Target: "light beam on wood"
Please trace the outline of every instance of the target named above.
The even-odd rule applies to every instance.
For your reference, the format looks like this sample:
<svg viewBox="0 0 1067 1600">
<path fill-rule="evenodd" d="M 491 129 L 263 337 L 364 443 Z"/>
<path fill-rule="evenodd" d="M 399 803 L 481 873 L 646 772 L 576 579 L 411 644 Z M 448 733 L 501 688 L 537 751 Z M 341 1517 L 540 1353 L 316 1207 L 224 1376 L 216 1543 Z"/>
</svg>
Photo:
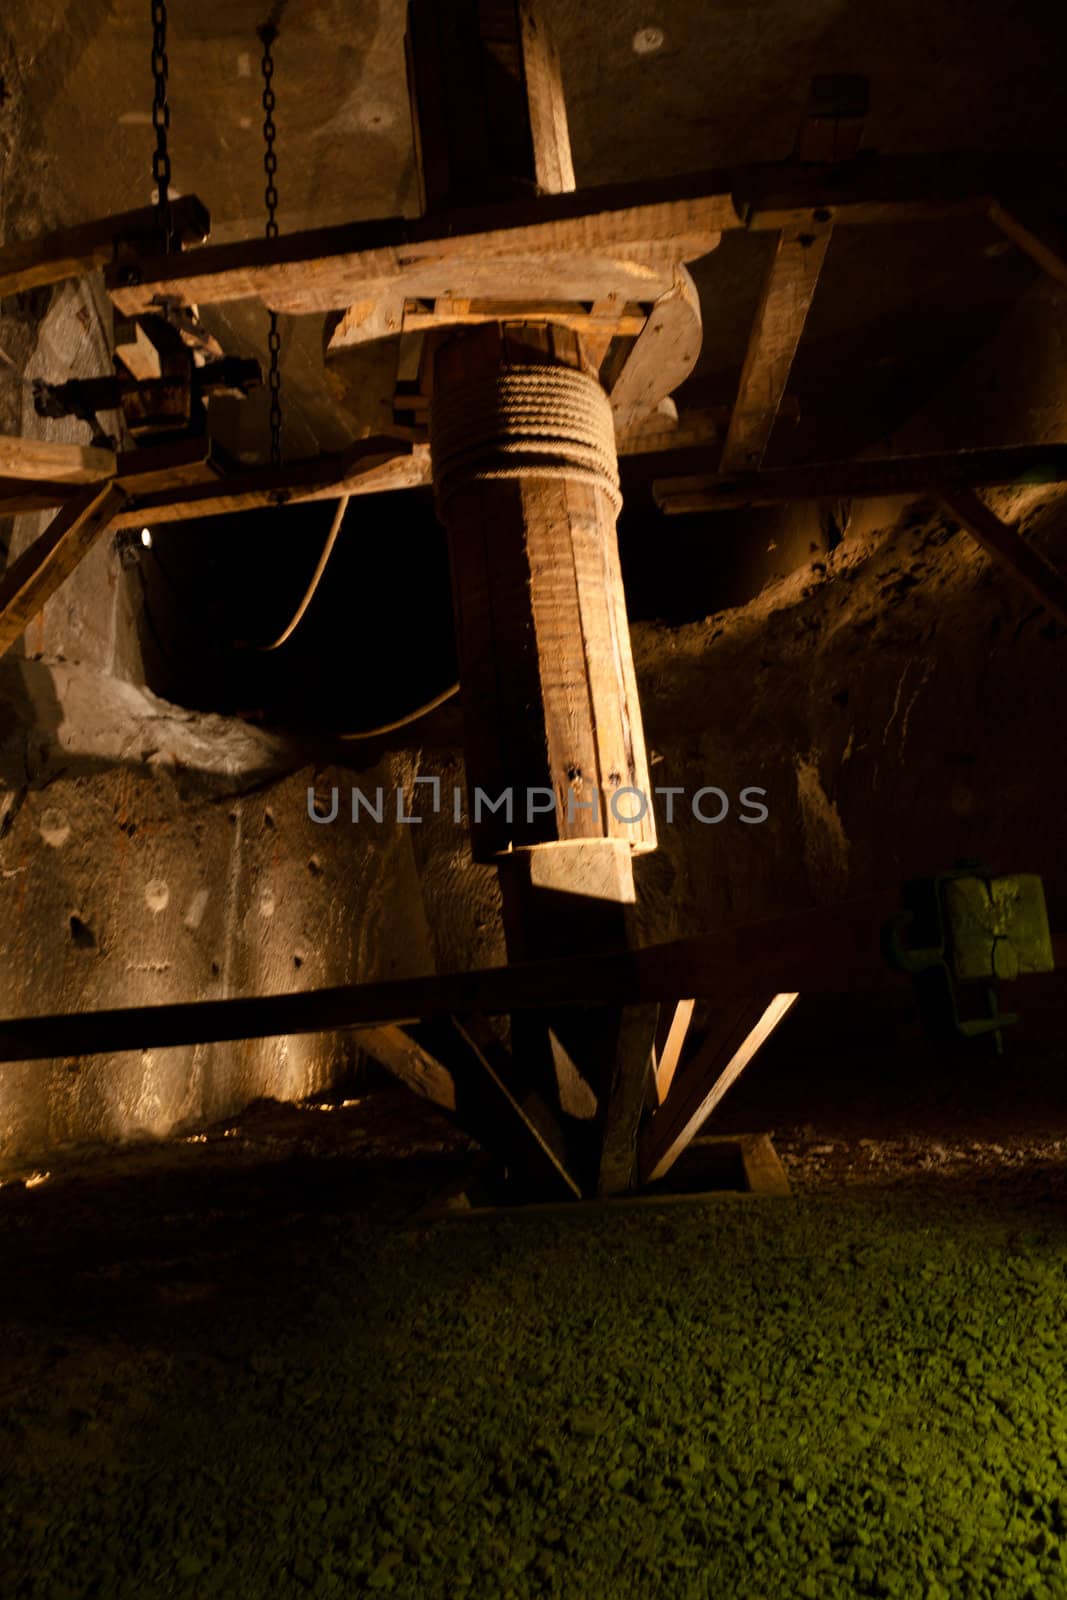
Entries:
<svg viewBox="0 0 1067 1600">
<path fill-rule="evenodd" d="M 1013 528 L 1001 520 L 977 494 L 967 488 L 942 493 L 941 497 L 946 507 L 996 562 L 1022 584 L 1046 610 L 1062 624 L 1067 625 L 1067 579 Z"/>
<path fill-rule="evenodd" d="M 711 1035 L 677 1077 L 665 1104 L 651 1117 L 641 1143 L 641 1182 L 652 1183 L 666 1174 L 798 999 L 798 992 L 777 993 L 769 1002 L 764 998 L 737 1002 L 724 1024 L 714 1027 Z"/>
<path fill-rule="evenodd" d="M 113 482 L 84 489 L 75 501 L 59 511 L 43 534 L 0 576 L 0 655 L 5 654 L 21 636 L 30 622 L 57 591 L 112 524 L 127 499 L 123 491 Z"/>
</svg>

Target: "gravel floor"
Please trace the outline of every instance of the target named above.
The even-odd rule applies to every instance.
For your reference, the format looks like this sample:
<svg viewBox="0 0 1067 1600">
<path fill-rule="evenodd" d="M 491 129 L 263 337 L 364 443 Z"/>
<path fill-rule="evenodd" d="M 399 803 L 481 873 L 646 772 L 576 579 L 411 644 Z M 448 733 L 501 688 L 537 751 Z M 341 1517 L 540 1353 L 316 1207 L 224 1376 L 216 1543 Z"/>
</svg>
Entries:
<svg viewBox="0 0 1067 1600">
<path fill-rule="evenodd" d="M 48 1597 L 280 1596 L 521 1597 L 900 1597 L 904 1600 L 1067 1596 L 1067 1198 L 1055 1139 L 1047 1138 L 1045 1178 L 966 1186 L 934 1182 L 944 1161 L 871 1194 L 818 1171 L 868 1157 L 809 1128 L 781 1141 L 798 1194 L 783 1200 L 730 1197 L 646 1207 L 396 1225 L 465 1153 L 433 1119 L 397 1127 L 397 1100 L 388 1096 L 326 1117 L 269 1107 L 200 1141 L 70 1166 L 30 1188 L 10 1183 L 0 1192 L 0 1594 Z"/>
</svg>

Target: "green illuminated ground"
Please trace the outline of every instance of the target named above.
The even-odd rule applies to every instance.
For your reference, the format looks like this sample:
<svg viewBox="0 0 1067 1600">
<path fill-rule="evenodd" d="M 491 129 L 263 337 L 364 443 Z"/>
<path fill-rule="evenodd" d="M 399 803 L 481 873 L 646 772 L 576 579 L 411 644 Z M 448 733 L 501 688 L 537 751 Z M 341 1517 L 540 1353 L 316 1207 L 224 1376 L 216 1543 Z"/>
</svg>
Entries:
<svg viewBox="0 0 1067 1600">
<path fill-rule="evenodd" d="M 0 1593 L 37 1596 L 394 1595 L 420 1600 L 558 1595 L 580 1599 L 900 1596 L 904 1600 L 1067 1596 L 1067 1215 L 1062 1206 L 935 1199 L 729 1199 L 579 1215 L 451 1221 L 408 1231 L 321 1214 L 272 1215 L 270 1206 L 198 1223 L 177 1268 L 158 1263 L 150 1294 L 142 1271 L 87 1262 L 84 1291 L 68 1281 L 31 1331 L 26 1303 L 6 1320 L 0 1460 Z"/>
</svg>

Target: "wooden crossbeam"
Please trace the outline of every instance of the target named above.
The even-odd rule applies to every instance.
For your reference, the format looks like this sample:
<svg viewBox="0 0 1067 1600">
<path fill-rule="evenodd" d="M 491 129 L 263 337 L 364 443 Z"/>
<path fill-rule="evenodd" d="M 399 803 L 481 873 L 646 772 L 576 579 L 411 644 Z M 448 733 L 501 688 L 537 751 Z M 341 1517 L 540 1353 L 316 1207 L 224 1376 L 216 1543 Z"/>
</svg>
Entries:
<svg viewBox="0 0 1067 1600">
<path fill-rule="evenodd" d="M 0 299 L 103 269 L 111 261 L 117 240 L 153 237 L 158 230 L 158 212 L 153 208 L 141 208 L 5 246 L 0 251 Z M 208 211 L 195 195 L 185 195 L 171 201 L 171 218 L 177 245 L 197 243 L 207 237 L 211 226 Z"/>
<path fill-rule="evenodd" d="M 312 500 L 420 487 L 430 483 L 428 447 L 386 437 L 362 441 L 343 453 L 287 463 L 277 467 L 236 468 L 225 460 L 204 440 L 133 452 L 114 458 L 107 452 L 94 452 L 102 479 L 111 477 L 126 490 L 130 505 L 115 519 L 118 529 L 150 520 L 157 524 Z M 0 516 L 37 511 L 68 503 L 77 496 L 77 488 L 69 482 L 39 482 L 28 476 L 0 478 Z"/>
<path fill-rule="evenodd" d="M 893 893 L 750 925 L 722 934 L 603 956 L 569 957 L 472 972 L 278 995 L 15 1019 L 0 1022 L 0 1063 L 332 1031 L 385 1024 L 407 1025 L 433 1015 L 505 1014 L 530 1009 L 677 1000 L 679 996 L 721 997 L 749 985 L 756 971 L 770 993 L 790 991 L 834 992 L 893 989 L 903 980 L 886 965 L 881 946 L 881 927 L 900 909 Z"/>
<path fill-rule="evenodd" d="M 923 454 L 819 463 L 801 467 L 725 475 L 705 474 L 655 480 L 652 491 L 661 510 L 674 515 L 825 498 L 860 498 L 913 495 L 983 485 L 1027 485 L 1067 481 L 1067 443 L 974 449 L 940 454 Z"/>
<path fill-rule="evenodd" d="M 767 271 L 744 362 L 738 392 L 720 462 L 720 473 L 758 469 L 768 446 L 831 237 L 831 223 L 809 219 L 799 224 L 790 224 L 780 233 L 773 258 Z"/>
<path fill-rule="evenodd" d="M 704 1123 L 799 998 L 795 991 L 769 995 L 764 991 L 750 991 L 738 994 L 719 1013 L 705 1042 L 678 1074 L 663 1106 L 650 1118 L 641 1140 L 640 1171 L 642 1182 L 651 1183 L 663 1177 L 699 1131 Z"/>
<path fill-rule="evenodd" d="M 825 172 L 796 160 L 599 187 L 415 219 L 395 218 L 294 234 L 272 241 L 249 240 L 141 263 L 139 283 L 121 282 L 116 271 L 108 286 L 117 308 L 129 317 L 150 313 L 161 294 L 201 305 L 257 297 L 276 309 L 293 313 L 343 311 L 358 301 L 388 296 L 417 299 L 447 296 L 461 283 L 464 295 L 511 298 L 528 293 L 566 300 L 592 300 L 613 293 L 641 301 L 668 291 L 672 261 L 693 259 L 713 248 L 721 231 L 742 227 L 777 230 L 810 222 L 819 210 L 837 225 L 868 225 L 986 215 L 995 197 L 1030 200 L 1041 208 L 1063 183 L 1064 157 L 1049 154 L 998 156 L 954 152 L 929 156 L 861 157 Z"/>
<path fill-rule="evenodd" d="M 116 475 L 117 457 L 111 450 L 68 443 L 25 438 L 0 434 L 0 481 L 17 481 L 21 483 L 51 483 L 65 485 L 81 485 L 103 481 Z"/>
<path fill-rule="evenodd" d="M 0 577 L 0 655 L 5 654 L 21 636 L 27 626 L 114 522 L 126 499 L 124 491 L 113 482 L 83 488 L 75 500 L 58 512 L 47 529 Z"/>
<path fill-rule="evenodd" d="M 446 1111 L 454 1112 L 456 1108 L 456 1089 L 452 1074 L 432 1054 L 400 1027 L 392 1025 L 364 1029 L 360 1034 L 358 1046 L 381 1064 L 409 1090 Z"/>
<path fill-rule="evenodd" d="M 997 563 L 1028 589 L 1037 601 L 1061 624 L 1067 625 L 1067 579 L 1013 528 L 1001 520 L 973 490 L 965 487 L 942 493 L 941 498 L 947 508 Z"/>
</svg>

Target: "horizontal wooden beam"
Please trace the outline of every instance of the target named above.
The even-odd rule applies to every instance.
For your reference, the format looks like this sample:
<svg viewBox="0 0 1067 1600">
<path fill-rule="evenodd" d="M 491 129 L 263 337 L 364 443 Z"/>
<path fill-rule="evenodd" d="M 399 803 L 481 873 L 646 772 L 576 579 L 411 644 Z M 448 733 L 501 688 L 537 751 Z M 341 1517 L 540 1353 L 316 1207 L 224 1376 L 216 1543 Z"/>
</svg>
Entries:
<svg viewBox="0 0 1067 1600">
<path fill-rule="evenodd" d="M 111 525 L 125 503 L 125 494 L 114 482 L 82 488 L 77 499 L 57 512 L 48 528 L 0 577 L 0 656 L 4 655 L 19 639 L 30 622 L 62 585 Z"/>
<path fill-rule="evenodd" d="M 1032 594 L 1035 599 L 1061 624 L 1067 625 L 1067 578 L 1050 564 L 1017 530 L 1001 520 L 972 489 L 961 488 L 943 493 L 941 497 L 947 509 L 994 559 Z"/>
<path fill-rule="evenodd" d="M 952 153 L 945 155 L 881 157 L 863 155 L 825 172 L 797 160 L 613 185 L 412 219 L 394 218 L 196 250 L 179 260 L 160 258 L 140 263 L 140 282 L 132 282 L 128 264 L 108 277 L 115 306 L 128 317 L 150 313 L 162 295 L 202 305 L 256 297 L 280 312 L 345 311 L 359 301 L 437 298 L 454 294 L 512 300 L 530 295 L 566 300 L 593 300 L 615 293 L 632 300 L 655 299 L 670 288 L 673 263 L 694 259 L 714 248 L 721 231 L 742 227 L 779 230 L 816 219 L 851 226 L 986 215 L 995 196 L 1030 197 L 1039 207 L 1063 185 L 1064 157 Z"/>
<path fill-rule="evenodd" d="M 725 933 L 610 955 L 559 959 L 472 972 L 281 995 L 16 1019 L 0 1022 L 0 1061 L 31 1060 L 331 1031 L 385 1024 L 405 1025 L 439 1015 L 495 1014 L 572 1005 L 637 1004 L 646 1001 L 730 995 L 757 974 L 769 992 L 878 990 L 899 987 L 903 979 L 886 965 L 881 946 L 881 927 L 899 910 L 897 895 L 889 894 L 747 926 Z"/>
<path fill-rule="evenodd" d="M 155 236 L 158 229 L 158 214 L 155 207 L 137 209 L 5 246 L 0 251 L 0 299 L 106 268 L 114 254 L 116 241 Z M 210 233 L 210 219 L 207 210 L 194 194 L 172 200 L 170 209 L 175 240 L 180 246 L 200 242 Z"/>
<path fill-rule="evenodd" d="M 1067 443 L 974 449 L 940 454 L 924 454 L 818 463 L 801 467 L 728 474 L 706 474 L 657 479 L 653 485 L 655 500 L 664 513 L 675 515 L 825 498 L 860 498 L 923 494 L 940 490 L 985 485 L 1027 485 L 1067 481 Z"/>
<path fill-rule="evenodd" d="M 0 435 L 0 481 L 39 482 L 67 485 L 81 485 L 102 481 L 115 475 L 117 467 L 117 456 L 110 450 L 69 443 Z"/>
<path fill-rule="evenodd" d="M 269 467 L 237 468 L 214 452 L 206 440 L 119 455 L 112 478 L 127 492 L 128 505 L 116 519 L 116 528 L 194 519 L 270 506 L 426 486 L 431 480 L 428 447 L 387 437 L 361 441 L 343 453 Z M 0 516 L 34 512 L 64 505 L 76 497 L 78 488 L 68 483 L 9 479 L 0 480 Z"/>
</svg>

